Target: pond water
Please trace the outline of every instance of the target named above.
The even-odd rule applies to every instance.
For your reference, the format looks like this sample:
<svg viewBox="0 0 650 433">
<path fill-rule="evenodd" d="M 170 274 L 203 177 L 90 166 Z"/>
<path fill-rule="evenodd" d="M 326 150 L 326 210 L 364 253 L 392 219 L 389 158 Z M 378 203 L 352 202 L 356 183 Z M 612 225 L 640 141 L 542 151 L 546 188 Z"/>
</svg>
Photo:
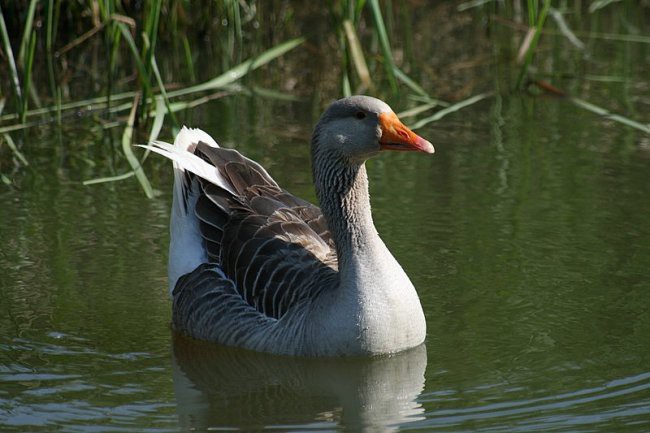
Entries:
<svg viewBox="0 0 650 433">
<path fill-rule="evenodd" d="M 592 114 L 563 99 L 504 93 L 471 106 L 417 131 L 436 145 L 436 155 L 384 154 L 368 163 L 376 228 L 417 287 L 428 322 L 426 345 L 405 353 L 376 359 L 310 360 L 255 354 L 186 339 L 170 331 L 170 304 L 165 286 L 171 171 L 167 163 L 150 157 L 144 167 L 159 195 L 148 201 L 135 180 L 83 187 L 80 181 L 100 176 L 119 164 L 120 130 L 97 134 L 93 120 L 82 120 L 73 126 L 32 128 L 19 138 L 31 167 L 16 174 L 16 185 L 0 189 L 0 431 L 132 432 L 209 431 L 475 431 L 642 432 L 650 430 L 650 135 Z M 280 184 L 295 194 L 314 200 L 307 145 L 309 134 L 326 96 L 315 94 L 294 102 L 235 95 L 205 104 L 181 120 L 210 132 L 224 147 L 235 147 L 265 165 Z M 650 119 L 649 56 L 646 46 L 629 44 L 625 83 L 579 84 L 581 95 L 620 107 L 631 94 L 637 119 Z M 599 49 L 594 73 L 621 53 L 611 45 Z M 473 73 L 492 82 L 504 79 L 493 65 Z M 406 106 L 403 98 L 388 99 L 397 111 Z M 102 157 L 108 169 L 87 163 Z"/>
</svg>

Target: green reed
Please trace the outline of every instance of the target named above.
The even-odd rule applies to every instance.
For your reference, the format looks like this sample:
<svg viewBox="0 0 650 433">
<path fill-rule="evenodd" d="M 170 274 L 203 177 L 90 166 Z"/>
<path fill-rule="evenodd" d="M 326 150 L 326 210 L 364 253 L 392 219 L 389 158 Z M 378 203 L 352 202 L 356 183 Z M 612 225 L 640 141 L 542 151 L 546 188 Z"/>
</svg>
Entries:
<svg viewBox="0 0 650 433">
<path fill-rule="evenodd" d="M 24 26 L 23 33 L 18 56 L 18 62 L 22 64 L 25 60 L 25 58 L 28 54 L 28 51 L 33 28 L 35 11 L 36 11 L 37 0 L 32 0 L 29 2 L 27 15 Z"/>
<path fill-rule="evenodd" d="M 111 0 L 65 2 L 61 0 L 31 0 L 24 2 L 20 14 L 4 14 L 0 5 L 0 39 L 7 78 L 0 83 L 2 94 L 12 94 L 14 103 L 1 101 L 5 114 L 0 115 L 0 137 L 47 122 L 61 123 L 79 116 L 97 116 L 99 128 L 125 127 L 130 135 L 123 135 L 122 153 L 131 170 L 109 178 L 93 179 L 92 183 L 136 176 L 149 196 L 141 170 L 123 144 L 132 142 L 136 130 L 148 130 L 149 140 L 156 139 L 164 125 L 177 128 L 176 113 L 233 93 L 254 93 L 266 98 L 293 99 L 295 95 L 238 83 L 255 70 L 302 45 L 305 39 L 330 37 L 334 42 L 331 67 L 342 94 L 368 93 L 392 99 L 400 92 L 408 102 L 404 115 L 413 118 L 413 127 L 421 127 L 501 91 L 498 86 L 493 92 L 483 89 L 445 102 L 431 92 L 431 80 L 417 79 L 418 65 L 413 62 L 412 30 L 406 2 L 370 0 L 332 0 L 311 7 L 325 9 L 331 21 L 328 35 L 296 35 L 299 5 L 288 2 L 273 7 L 264 2 L 236 0 L 143 0 L 135 10 L 134 3 Z M 581 40 L 606 40 L 612 43 L 650 43 L 650 37 L 632 32 L 583 32 L 571 28 L 575 15 L 550 0 L 518 0 L 504 3 L 487 0 L 473 0 L 457 5 L 458 13 L 472 13 L 519 45 L 520 63 L 511 67 L 518 74 L 514 88 L 530 90 L 549 76 L 547 72 L 536 70 L 564 38 L 576 47 L 577 56 L 585 56 L 588 48 L 580 47 Z M 96 71 L 101 95 L 81 100 L 68 97 L 62 62 L 74 51 L 96 47 L 100 43 L 106 72 Z M 204 34 L 213 42 L 209 48 L 211 60 L 222 72 L 210 78 L 195 65 L 205 53 L 195 52 L 196 33 Z M 578 106 L 643 131 L 646 125 L 583 100 L 568 98 Z M 612 3 L 600 2 L 589 11 L 591 18 L 610 12 Z M 182 76 L 170 77 L 168 67 L 170 59 L 181 64 Z M 47 83 L 50 91 L 41 93 L 45 105 L 40 107 L 39 88 L 35 83 Z M 15 156 L 20 142 L 1 139 Z M 6 25 L 20 29 L 20 35 L 11 42 Z M 396 60 L 394 42 L 407 54 L 404 60 Z M 512 17 L 515 2 L 521 6 L 521 20 Z M 617 77 L 600 77 L 601 82 L 618 81 Z M 563 71 L 556 70 L 548 81 Z M 131 74 L 134 80 L 124 81 Z"/>
<path fill-rule="evenodd" d="M 527 75 L 528 70 L 533 59 L 540 37 L 542 33 L 551 4 L 551 0 L 543 0 L 544 2 L 540 12 L 539 7 L 538 0 L 528 0 L 528 8 L 529 30 L 520 49 L 523 54 L 524 59 L 517 80 L 516 87 L 521 88 Z"/>
<path fill-rule="evenodd" d="M 23 94 L 25 96 L 23 99 L 23 105 L 20 110 L 21 117 L 21 121 L 25 121 L 25 114 L 27 111 L 27 107 L 28 95 L 35 89 L 32 85 L 32 70 L 34 58 L 36 43 L 36 34 L 33 30 L 28 40 L 28 45 L 25 63 L 24 87 Z"/>
<path fill-rule="evenodd" d="M 394 60 L 393 59 L 391 45 L 389 41 L 388 36 L 384 22 L 384 18 L 378 0 L 370 0 L 369 4 L 371 9 L 377 35 L 379 39 L 383 55 L 383 60 L 386 73 L 390 86 L 393 92 L 397 92 L 397 85 L 394 72 L 395 68 Z"/>
<path fill-rule="evenodd" d="M 20 79 L 9 37 L 1 4 L 0 6 L 0 36 L 2 39 L 3 48 L 6 56 L 8 65 L 10 72 L 12 84 L 12 88 L 14 95 L 16 110 L 19 114 L 22 122 L 24 120 L 21 111 L 25 106 L 23 102 L 23 96 L 20 83 Z"/>
</svg>

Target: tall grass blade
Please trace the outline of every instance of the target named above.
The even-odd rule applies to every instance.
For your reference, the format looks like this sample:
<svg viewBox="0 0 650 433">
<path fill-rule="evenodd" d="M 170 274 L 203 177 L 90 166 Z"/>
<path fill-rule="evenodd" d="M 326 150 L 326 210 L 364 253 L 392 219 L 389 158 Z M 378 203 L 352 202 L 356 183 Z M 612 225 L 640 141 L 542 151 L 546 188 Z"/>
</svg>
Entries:
<svg viewBox="0 0 650 433">
<path fill-rule="evenodd" d="M 390 44 L 384 22 L 380 6 L 378 0 L 370 0 L 369 3 L 375 23 L 384 59 L 384 64 L 390 86 L 393 92 L 397 92 L 397 85 L 394 74 L 394 63 Z"/>
<path fill-rule="evenodd" d="M 190 87 L 168 92 L 168 97 L 172 98 L 186 95 L 198 92 L 213 90 L 221 88 L 238 80 L 250 72 L 268 63 L 278 57 L 295 48 L 306 40 L 301 37 L 280 44 L 266 51 L 255 58 L 247 60 L 243 62 L 222 74 L 206 82 Z"/>
<path fill-rule="evenodd" d="M 594 38 L 606 40 L 617 41 L 629 42 L 642 43 L 650 44 L 650 36 L 643 35 L 637 34 L 625 34 L 605 33 L 594 32 L 590 33 L 585 33 L 584 36 Z"/>
<path fill-rule="evenodd" d="M 139 74 L 141 86 L 145 95 L 151 95 L 151 88 L 150 84 L 149 75 L 141 58 L 134 40 L 129 30 L 125 24 L 121 22 L 117 22 L 116 24 L 122 33 L 122 37 L 126 40 L 129 47 L 133 55 L 133 61 L 134 61 Z"/>
<path fill-rule="evenodd" d="M 132 139 L 137 109 L 139 102 L 139 93 L 134 99 L 131 111 L 122 138 L 122 149 L 125 156 L 132 168 L 145 193 L 148 198 L 153 198 L 154 196 L 153 190 L 145 174 L 139 161 L 132 151 Z"/>
<path fill-rule="evenodd" d="M 54 0 L 48 0 L 46 26 L 46 51 L 47 55 L 46 58 L 48 73 L 48 78 L 50 89 L 51 98 L 56 98 L 56 83 L 53 60 L 53 51 L 52 51 L 54 36 Z"/>
<path fill-rule="evenodd" d="M 153 63 L 155 52 L 161 8 L 161 0 L 152 0 L 148 2 L 149 6 L 149 9 L 145 19 L 145 31 L 143 35 L 144 42 L 142 50 L 142 59 L 147 71 L 146 77 L 150 79 L 154 67 Z M 145 93 L 144 103 L 152 95 L 151 93 Z"/>
<path fill-rule="evenodd" d="M 173 102 L 171 105 L 171 110 L 175 112 L 193 108 L 214 100 L 239 92 L 251 96 L 257 96 L 265 98 L 287 101 L 299 101 L 300 99 L 290 94 L 269 89 L 254 87 L 251 89 L 244 88 L 235 84 L 233 84 L 222 87 L 220 91 L 204 96 L 188 101 Z"/>
<path fill-rule="evenodd" d="M 204 96 L 188 101 L 171 102 L 171 109 L 174 113 L 182 110 L 191 109 L 211 101 L 236 93 L 242 93 L 251 96 L 257 96 L 265 98 L 286 101 L 299 101 L 300 99 L 293 95 L 277 91 L 270 89 L 266 89 L 258 87 L 254 87 L 251 89 L 244 88 L 235 84 L 231 84 L 220 88 L 220 91 Z"/>
<path fill-rule="evenodd" d="M 350 97 L 352 94 L 352 90 L 349 75 L 347 71 L 348 70 L 343 70 L 342 73 L 343 74 L 342 79 L 342 93 L 344 97 Z"/>
<path fill-rule="evenodd" d="M 151 142 L 157 140 L 163 125 L 166 112 L 170 112 L 171 107 L 160 97 L 156 97 L 156 110 L 152 126 L 149 137 L 147 142 Z"/>
<path fill-rule="evenodd" d="M 629 78 L 622 76 L 611 76 L 603 75 L 585 74 L 583 77 L 584 80 L 600 82 L 609 83 L 624 83 L 630 80 Z"/>
<path fill-rule="evenodd" d="M 523 40 L 521 45 L 519 48 L 516 60 L 518 64 L 523 64 L 530 50 L 531 45 L 537 30 L 535 27 L 530 27 L 526 33 Z"/>
<path fill-rule="evenodd" d="M 100 15 L 102 20 L 106 21 L 112 12 L 112 9 L 109 9 L 114 6 L 114 2 L 106 1 L 100 1 L 102 0 L 95 2 L 93 6 L 97 6 L 99 14 Z M 94 16 L 92 20 L 96 21 Z M 95 15 L 95 11 L 93 11 L 93 15 Z"/>
<path fill-rule="evenodd" d="M 106 103 L 109 108 L 113 101 L 112 97 L 113 93 L 114 78 L 117 67 L 121 36 L 122 32 L 115 22 L 111 22 L 109 28 L 107 40 L 108 40 L 109 50 L 109 59 L 106 95 Z"/>
<path fill-rule="evenodd" d="M 104 28 L 103 24 L 97 25 L 99 26 L 94 27 L 73 40 L 61 48 L 56 52 L 56 56 L 59 57 L 88 40 Z"/>
<path fill-rule="evenodd" d="M 187 36 L 184 33 L 182 36 L 182 41 L 185 58 L 186 66 L 189 74 L 190 82 L 196 82 L 196 77 L 194 67 L 194 63 L 192 58 L 192 54 L 191 50 Z"/>
<path fill-rule="evenodd" d="M 552 7 L 550 10 L 551 17 L 553 18 L 562 34 L 566 37 L 569 42 L 577 48 L 581 50 L 585 50 L 585 44 L 572 32 L 562 14 L 560 11 Z"/>
<path fill-rule="evenodd" d="M 410 109 L 397 113 L 397 116 L 401 119 L 412 117 L 416 116 L 424 112 L 434 108 L 439 105 L 436 103 L 427 103 L 420 105 Z"/>
<path fill-rule="evenodd" d="M 235 91 L 223 90 L 218 92 L 204 96 L 200 97 L 190 101 L 186 101 L 174 102 L 171 105 L 171 111 L 176 112 L 183 110 L 190 109 L 201 105 L 216 99 L 229 95 Z"/>
<path fill-rule="evenodd" d="M 63 104 L 58 104 L 55 106 L 33 109 L 26 112 L 26 117 L 32 117 L 45 115 L 57 111 L 66 111 L 78 109 L 84 109 L 90 106 L 93 109 L 106 107 L 106 96 L 100 96 L 79 101 L 75 101 Z M 111 102 L 115 102 L 133 98 L 136 93 L 132 91 L 110 95 Z M 15 114 L 8 114 L 0 116 L 0 121 L 14 120 L 18 118 Z"/>
<path fill-rule="evenodd" d="M 16 104 L 17 111 L 20 110 L 23 105 L 22 101 L 23 97 L 21 89 L 19 77 L 12 49 L 5 22 L 1 4 L 0 5 L 0 36 L 2 40 L 4 50 L 10 70 Z"/>
<path fill-rule="evenodd" d="M 537 8 L 538 4 L 537 0 L 527 0 L 527 6 L 529 23 L 529 27 L 533 27 L 535 23 L 535 18 L 537 15 Z"/>
<path fill-rule="evenodd" d="M 241 46 L 243 39 L 242 24 L 241 20 L 240 7 L 239 1 L 232 1 L 231 6 L 233 22 L 235 33 L 236 39 L 239 46 Z"/>
<path fill-rule="evenodd" d="M 6 133 L 2 135 L 5 141 L 18 160 L 20 160 L 23 165 L 28 166 L 29 164 L 27 160 L 17 147 L 11 136 Z"/>
<path fill-rule="evenodd" d="M 409 98 L 410 99 L 414 101 L 423 103 L 427 104 L 429 103 L 437 105 L 444 107 L 447 107 L 451 105 L 450 103 L 443 100 L 433 98 L 429 96 L 415 95 L 410 95 Z"/>
<path fill-rule="evenodd" d="M 369 88 L 372 84 L 369 71 L 365 59 L 362 48 L 351 20 L 345 20 L 343 23 L 345 33 L 353 63 L 362 84 L 365 88 Z"/>
<path fill-rule="evenodd" d="M 18 64 L 24 64 L 25 56 L 27 53 L 32 35 L 33 26 L 35 11 L 38 0 L 31 0 L 29 5 L 24 27 L 23 30 L 23 35 L 19 51 L 18 58 Z"/>
<path fill-rule="evenodd" d="M 598 115 L 602 116 L 619 123 L 626 125 L 644 132 L 650 134 L 650 124 L 645 124 L 611 112 L 604 108 L 600 107 L 578 98 L 573 97 L 573 98 L 568 99 L 577 106 Z"/>
<path fill-rule="evenodd" d="M 428 93 L 419 85 L 413 80 L 409 76 L 396 66 L 393 66 L 394 76 L 402 82 L 418 95 L 429 97 Z"/>
<path fill-rule="evenodd" d="M 411 125 L 411 129 L 418 129 L 432 122 L 438 121 L 447 115 L 474 104 L 489 97 L 493 95 L 493 92 L 486 92 L 466 99 L 441 110 L 437 112 L 433 115 L 426 118 L 420 120 Z"/>
<path fill-rule="evenodd" d="M 619 2 L 622 0 L 593 0 L 589 6 L 589 13 L 593 13 L 613 3 Z"/>
<path fill-rule="evenodd" d="M 60 107 L 61 107 L 62 101 L 62 89 L 59 87 L 57 87 L 56 92 L 56 118 L 57 124 L 60 128 L 62 125 L 62 111 Z"/>
<path fill-rule="evenodd" d="M 47 8 L 46 29 L 46 51 L 50 54 L 52 50 L 54 33 L 53 14 L 54 16 L 54 0 L 48 0 Z"/>
<path fill-rule="evenodd" d="M 32 88 L 32 81 L 31 77 L 36 43 L 36 33 L 37 32 L 33 31 L 29 41 L 28 55 L 26 64 L 25 65 L 25 71 L 24 84 L 25 88 L 23 94 L 26 98 L 23 98 L 23 106 L 20 112 L 21 118 L 21 124 L 25 119 L 25 114 L 27 111 L 27 106 L 28 100 L 27 95 L 30 95 Z"/>
<path fill-rule="evenodd" d="M 42 122 L 38 121 L 33 121 L 35 122 L 28 122 L 18 123 L 1 127 L 0 128 L 0 134 L 3 134 L 16 131 L 28 129 L 32 127 L 38 126 L 42 126 Z"/>
<path fill-rule="evenodd" d="M 470 9 L 482 6 L 495 0 L 470 0 L 472 1 L 467 1 L 460 4 L 456 7 L 457 12 L 462 12 Z"/>
<path fill-rule="evenodd" d="M 537 17 L 537 21 L 534 27 L 534 33 L 527 49 L 524 63 L 521 69 L 517 80 L 516 87 L 520 89 L 526 76 L 531 63 L 540 37 L 542 32 L 547 15 L 551 5 L 551 0 L 544 0 L 544 4 L 541 11 Z M 529 7 L 537 8 L 536 2 L 529 0 Z"/>
<path fill-rule="evenodd" d="M 355 3 L 354 15 L 354 22 L 358 22 L 357 21 L 366 3 L 366 0 L 357 0 L 353 2 Z"/>
<path fill-rule="evenodd" d="M 178 122 L 175 116 L 173 111 L 171 111 L 170 106 L 170 102 L 167 95 L 162 78 L 159 71 L 155 57 L 156 56 L 151 56 L 151 65 L 153 73 L 156 79 L 161 93 L 162 99 L 164 103 L 167 108 L 170 115 L 175 126 L 178 127 Z"/>
<path fill-rule="evenodd" d="M 86 186 L 89 185 L 104 183 L 118 181 L 127 179 L 134 176 L 135 172 L 131 171 L 124 174 L 109 177 L 105 177 L 87 180 L 83 181 L 82 184 Z"/>
<path fill-rule="evenodd" d="M 154 55 L 157 38 L 160 16 L 162 0 L 152 0 L 150 3 L 152 8 L 147 15 L 146 23 L 145 26 L 146 30 L 146 34 L 150 43 L 149 47 L 147 48 L 150 57 Z"/>
<path fill-rule="evenodd" d="M 300 98 L 287 92 L 283 92 L 271 89 L 262 88 L 257 86 L 253 86 L 250 92 L 252 96 L 253 95 L 260 96 L 265 98 L 283 101 L 291 101 L 296 102 L 301 100 Z M 242 93 L 247 94 L 247 89 L 242 89 Z"/>
<path fill-rule="evenodd" d="M 173 113 L 171 110 L 172 108 L 169 103 L 164 101 L 162 97 L 158 96 L 155 100 L 156 100 L 156 105 L 154 118 L 147 143 L 157 140 L 163 125 L 165 116 L 168 112 Z M 146 149 L 144 155 L 142 159 L 143 161 L 147 158 L 150 151 L 149 149 Z M 178 130 L 177 126 L 174 127 Z"/>
<path fill-rule="evenodd" d="M 54 40 L 57 34 L 58 30 L 58 25 L 60 16 L 61 8 L 61 4 L 63 0 L 55 0 L 54 9 L 53 20 L 53 24 L 51 32 L 53 40 Z"/>
<path fill-rule="evenodd" d="M 345 48 L 346 46 L 345 32 L 344 32 L 342 25 L 338 35 L 339 46 L 342 51 L 340 63 L 341 87 L 341 92 L 344 97 L 349 97 L 352 93 L 352 86 L 350 78 L 350 55 L 349 50 Z M 353 11 L 351 8 L 351 2 L 348 0 L 348 12 L 349 16 L 353 15 Z"/>
</svg>

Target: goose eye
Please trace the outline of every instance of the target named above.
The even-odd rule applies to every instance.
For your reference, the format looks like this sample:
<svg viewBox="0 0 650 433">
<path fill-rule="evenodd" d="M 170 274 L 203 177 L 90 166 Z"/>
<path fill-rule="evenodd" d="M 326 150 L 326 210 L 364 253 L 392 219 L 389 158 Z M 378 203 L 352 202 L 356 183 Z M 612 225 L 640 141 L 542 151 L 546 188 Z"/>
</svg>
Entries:
<svg viewBox="0 0 650 433">
<path fill-rule="evenodd" d="M 355 117 L 358 119 L 364 119 L 366 117 L 366 113 L 362 111 L 358 111 L 355 113 Z"/>
</svg>

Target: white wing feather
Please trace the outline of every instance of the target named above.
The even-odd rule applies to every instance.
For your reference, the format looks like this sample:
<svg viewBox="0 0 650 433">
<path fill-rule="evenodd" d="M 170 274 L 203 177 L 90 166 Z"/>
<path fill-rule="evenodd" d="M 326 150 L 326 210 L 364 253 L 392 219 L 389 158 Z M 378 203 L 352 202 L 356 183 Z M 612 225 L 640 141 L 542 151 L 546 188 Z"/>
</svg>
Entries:
<svg viewBox="0 0 650 433">
<path fill-rule="evenodd" d="M 219 147 L 215 140 L 202 130 L 183 127 L 177 136 L 173 145 L 161 141 L 157 141 L 140 146 L 174 161 L 174 190 L 170 226 L 170 237 L 168 275 L 170 297 L 178 279 L 183 275 L 192 271 L 207 260 L 207 254 L 203 246 L 198 219 L 194 212 L 194 208 L 199 194 L 197 180 L 187 184 L 186 170 L 234 194 L 230 185 L 222 177 L 218 169 L 192 153 L 189 149 L 200 141 L 214 147 Z M 186 203 L 184 197 L 188 198 Z"/>
</svg>

